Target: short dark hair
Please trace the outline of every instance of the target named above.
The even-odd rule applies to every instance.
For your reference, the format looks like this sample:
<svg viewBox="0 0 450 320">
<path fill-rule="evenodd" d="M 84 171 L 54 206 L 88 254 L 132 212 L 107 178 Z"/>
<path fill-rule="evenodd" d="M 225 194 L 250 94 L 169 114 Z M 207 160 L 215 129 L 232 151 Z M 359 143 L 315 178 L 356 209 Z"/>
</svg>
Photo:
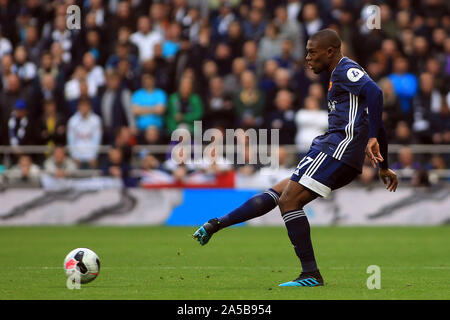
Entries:
<svg viewBox="0 0 450 320">
<path fill-rule="evenodd" d="M 310 40 L 315 40 L 319 42 L 322 47 L 331 47 L 339 49 L 341 46 L 341 42 L 342 42 L 337 32 L 331 29 L 327 28 L 328 29 L 323 29 L 317 32 L 310 37 Z"/>
</svg>

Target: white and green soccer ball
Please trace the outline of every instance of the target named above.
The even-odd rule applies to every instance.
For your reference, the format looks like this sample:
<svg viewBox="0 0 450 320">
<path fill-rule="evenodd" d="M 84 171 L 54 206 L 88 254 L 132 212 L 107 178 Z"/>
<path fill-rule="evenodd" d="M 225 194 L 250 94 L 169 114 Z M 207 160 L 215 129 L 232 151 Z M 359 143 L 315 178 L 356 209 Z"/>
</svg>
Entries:
<svg viewBox="0 0 450 320">
<path fill-rule="evenodd" d="M 87 248 L 78 248 L 71 251 L 66 257 L 64 261 L 64 267 L 67 277 L 72 277 L 74 281 L 78 281 L 83 284 L 88 283 L 92 281 L 98 276 L 100 269 L 100 261 L 98 255 L 93 251 Z"/>
</svg>

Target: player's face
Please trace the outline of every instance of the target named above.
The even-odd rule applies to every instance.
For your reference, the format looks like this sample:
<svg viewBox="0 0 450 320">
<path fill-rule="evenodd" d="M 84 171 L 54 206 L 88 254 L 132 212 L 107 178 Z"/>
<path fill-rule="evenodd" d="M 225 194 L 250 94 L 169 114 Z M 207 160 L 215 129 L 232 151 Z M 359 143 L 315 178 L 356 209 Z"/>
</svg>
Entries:
<svg viewBox="0 0 450 320">
<path fill-rule="evenodd" d="M 308 40 L 306 48 L 306 61 L 308 65 L 313 71 L 314 73 L 318 74 L 324 70 L 328 68 L 328 59 L 327 50 L 318 45 L 318 42 L 314 40 Z"/>
</svg>

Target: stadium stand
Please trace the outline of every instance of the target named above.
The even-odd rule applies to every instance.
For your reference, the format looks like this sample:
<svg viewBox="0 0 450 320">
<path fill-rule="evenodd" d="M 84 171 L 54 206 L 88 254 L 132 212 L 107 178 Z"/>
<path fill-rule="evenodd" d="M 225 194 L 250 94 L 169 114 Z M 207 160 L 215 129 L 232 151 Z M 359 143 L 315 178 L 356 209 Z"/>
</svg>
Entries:
<svg viewBox="0 0 450 320">
<path fill-rule="evenodd" d="M 308 139 L 325 128 L 321 120 L 328 110 L 326 98 L 329 76 L 314 74 L 304 66 L 305 43 L 314 32 L 327 27 L 336 30 L 343 40 L 344 54 L 360 63 L 374 80 L 378 82 L 384 93 L 383 117 L 390 140 L 390 162 L 404 181 L 425 186 L 450 179 L 450 2 L 442 0 L 365 1 L 325 0 L 316 1 L 212 0 L 109 0 L 66 0 L 62 1 L 30 0 L 17 1 L 1 0 L 0 5 L 0 148 L 2 185 L 39 186 L 39 175 L 44 174 L 59 178 L 97 176 L 110 176 L 123 179 L 126 186 L 138 186 L 143 177 L 146 184 L 165 185 L 170 182 L 189 178 L 188 185 L 194 182 L 213 184 L 206 176 L 232 171 L 239 175 L 250 176 L 261 170 L 261 165 L 209 166 L 174 166 L 170 163 L 171 133 L 177 128 L 184 127 L 193 130 L 194 121 L 201 120 L 204 129 L 280 129 L 280 143 L 283 147 L 283 166 L 295 167 Z M 81 29 L 69 29 L 66 23 L 69 4 L 81 7 Z M 379 5 L 381 29 L 368 29 L 365 21 L 370 14 L 369 5 Z M 358 182 L 369 185 L 378 179 L 376 173 L 367 163 Z"/>
</svg>

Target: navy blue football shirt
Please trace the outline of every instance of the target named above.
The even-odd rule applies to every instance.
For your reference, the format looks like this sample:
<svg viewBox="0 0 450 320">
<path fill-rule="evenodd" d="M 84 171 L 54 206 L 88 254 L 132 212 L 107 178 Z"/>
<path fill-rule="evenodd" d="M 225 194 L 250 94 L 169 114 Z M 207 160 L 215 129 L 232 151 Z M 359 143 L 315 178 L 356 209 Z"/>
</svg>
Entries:
<svg viewBox="0 0 450 320">
<path fill-rule="evenodd" d="M 369 131 L 368 108 L 364 97 L 359 95 L 363 86 L 369 81 L 373 81 L 367 74 L 359 64 L 344 56 L 339 62 L 335 69 L 331 74 L 327 98 L 328 98 L 328 119 L 329 127 L 326 133 L 317 137 L 313 140 L 311 148 L 322 152 L 336 159 L 345 163 L 361 172 L 365 156 L 365 150 L 369 136 Z"/>
</svg>

